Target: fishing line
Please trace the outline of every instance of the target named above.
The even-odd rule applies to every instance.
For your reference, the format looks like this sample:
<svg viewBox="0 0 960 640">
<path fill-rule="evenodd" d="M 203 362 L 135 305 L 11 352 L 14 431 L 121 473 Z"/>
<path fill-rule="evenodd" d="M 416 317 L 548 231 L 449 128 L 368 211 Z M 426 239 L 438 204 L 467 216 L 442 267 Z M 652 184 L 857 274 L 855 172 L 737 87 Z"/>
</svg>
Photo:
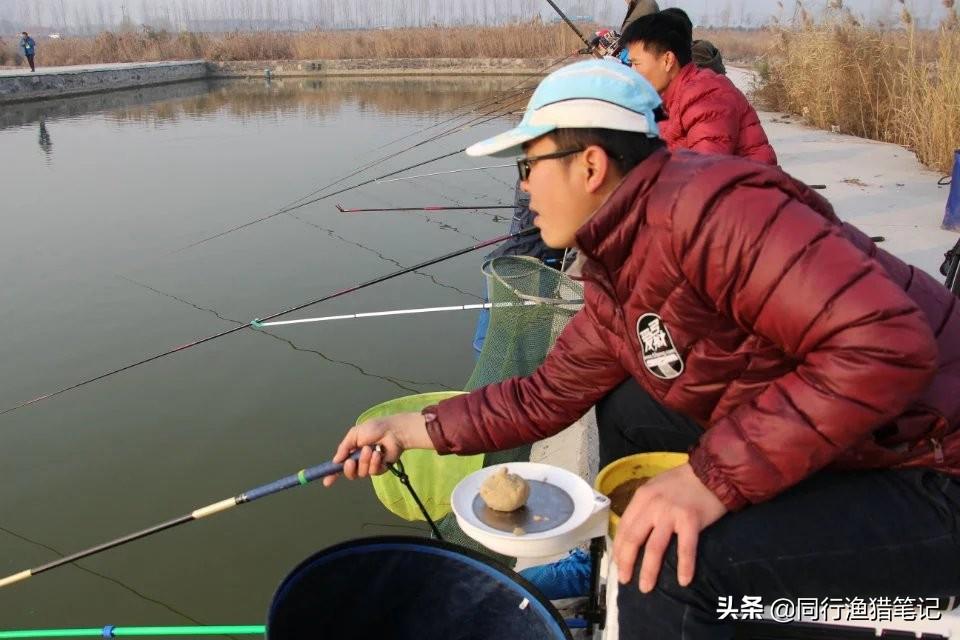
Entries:
<svg viewBox="0 0 960 640">
<path fill-rule="evenodd" d="M 478 205 L 474 206 L 462 205 L 453 206 L 437 205 L 418 207 L 399 207 L 377 208 L 345 208 L 337 203 L 336 207 L 339 212 L 344 213 L 394 212 L 430 212 L 456 210 L 469 210 L 474 211 L 504 209 L 514 209 L 514 205 Z"/>
<path fill-rule="evenodd" d="M 467 149 L 463 148 L 456 151 L 433 158 L 353 185 L 294 205 L 283 208 L 273 213 L 234 227 L 175 250 L 171 254 L 176 254 L 237 231 L 290 212 L 328 198 L 374 183 L 379 180 L 394 176 L 405 171 L 460 154 Z M 390 155 L 380 160 L 363 167 L 342 178 L 316 190 L 308 195 L 313 195 L 386 161 L 419 146 L 435 141 L 447 135 L 489 122 L 503 116 L 499 114 L 470 125 L 445 132 Z"/>
<path fill-rule="evenodd" d="M 503 164 L 452 170 L 443 171 L 393 178 L 382 180 L 376 180 L 377 183 L 389 183 L 401 181 L 407 181 L 417 179 L 468 172 L 479 171 L 485 171 L 490 169 L 503 168 L 511 168 L 516 166 L 515 163 L 506 163 Z"/>
<path fill-rule="evenodd" d="M 419 163 L 389 173 L 313 199 L 304 200 L 313 196 L 346 180 L 411 150 L 430 143 L 452 134 L 472 128 L 502 117 L 504 113 L 497 113 L 498 109 L 494 109 L 477 116 L 463 124 L 393 153 L 361 167 L 338 179 L 313 191 L 290 204 L 273 213 L 227 230 L 176 250 L 175 253 L 197 246 L 206 242 L 300 208 L 321 200 L 362 187 L 382 179 L 394 176 L 405 171 L 462 153 L 466 148 Z M 518 98 L 509 102 L 517 102 Z"/>
<path fill-rule="evenodd" d="M 532 78 L 541 76 L 547 71 L 579 54 L 579 51 L 575 51 L 551 62 L 547 65 L 536 71 L 525 76 L 515 84 L 505 89 L 490 103 L 491 98 L 485 98 L 460 106 L 458 110 L 470 107 L 472 111 L 484 108 L 508 97 L 507 94 L 515 95 L 519 92 L 526 91 L 529 87 L 522 86 Z M 387 147 L 458 119 L 470 114 L 468 112 L 448 118 L 423 129 L 393 140 L 373 149 L 372 151 L 380 150 Z"/>
<path fill-rule="evenodd" d="M 499 111 L 502 107 L 498 107 L 477 115 L 465 122 L 391 154 L 372 161 L 345 175 L 297 199 L 285 206 L 289 207 L 294 205 L 365 171 L 411 150 L 442 138 L 453 133 L 465 130 L 483 123 L 481 122 L 474 124 L 476 120 L 486 117 Z M 532 91 L 533 87 L 528 87 L 507 96 L 501 96 L 489 104 L 481 106 L 485 109 L 492 105 L 497 104 L 506 100 L 511 105 Z M 439 125 L 434 125 L 413 133 L 408 137 L 412 137 Z M 464 117 L 470 113 L 456 116 L 444 123 Z M 505 114 L 500 114 L 493 118 L 509 115 L 512 111 Z"/>
<path fill-rule="evenodd" d="M 281 316 L 324 302 L 334 299 L 447 260 L 514 238 L 524 237 L 537 231 L 534 226 L 516 233 L 499 236 L 470 246 L 364 282 L 354 286 L 284 310 L 257 320 L 261 322 L 272 320 Z M 218 339 L 251 327 L 251 323 L 235 327 L 177 347 L 68 386 L 0 411 L 0 416 L 60 395 L 67 392 L 93 383 L 134 368 L 174 354 Z"/>
<path fill-rule="evenodd" d="M 170 253 L 176 254 L 237 231 L 290 212 L 330 197 L 336 196 L 375 182 L 379 179 L 393 176 L 404 171 L 422 166 L 462 153 L 466 149 L 463 148 L 392 172 L 313 199 L 299 204 L 281 209 L 273 213 L 234 227 L 180 248 Z"/>
</svg>

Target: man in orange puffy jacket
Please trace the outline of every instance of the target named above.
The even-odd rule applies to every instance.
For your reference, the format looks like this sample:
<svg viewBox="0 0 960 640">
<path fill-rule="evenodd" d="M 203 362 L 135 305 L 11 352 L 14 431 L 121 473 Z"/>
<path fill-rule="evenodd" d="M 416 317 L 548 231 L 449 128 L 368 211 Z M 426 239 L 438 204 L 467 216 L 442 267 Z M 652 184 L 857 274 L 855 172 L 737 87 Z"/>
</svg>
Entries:
<svg viewBox="0 0 960 640">
<path fill-rule="evenodd" d="M 628 49 L 630 65 L 645 77 L 661 95 L 669 119 L 661 124 L 660 136 L 671 150 L 689 149 L 700 153 L 734 155 L 773 165 L 777 164 L 776 155 L 768 140 L 755 110 L 744 95 L 727 77 L 693 64 L 692 31 L 689 20 L 684 20 L 679 9 L 671 9 L 641 17 L 632 23 L 621 36 L 620 44 Z"/>
<path fill-rule="evenodd" d="M 518 128 L 469 148 L 471 155 L 519 156 L 518 169 L 545 243 L 554 248 L 577 246 L 582 260 L 586 304 L 565 329 L 545 361 L 532 376 L 506 380 L 442 402 L 423 411 L 367 421 L 349 430 L 333 458 L 342 463 L 355 449 L 363 449 L 358 462 L 344 462 L 348 478 L 380 473 L 407 448 L 462 454 L 501 450 L 551 437 L 597 405 L 602 461 L 642 451 L 690 451 L 689 462 L 638 487 L 618 526 L 613 553 L 619 570 L 619 619 L 622 638 L 730 640 L 735 632 L 722 604 L 803 598 L 940 597 L 960 593 L 960 330 L 960 301 L 930 276 L 876 247 L 864 233 L 840 221 L 827 201 L 777 168 L 739 158 L 667 151 L 657 135 L 658 93 L 639 75 L 617 62 L 597 59 L 556 70 L 539 85 Z"/>
</svg>

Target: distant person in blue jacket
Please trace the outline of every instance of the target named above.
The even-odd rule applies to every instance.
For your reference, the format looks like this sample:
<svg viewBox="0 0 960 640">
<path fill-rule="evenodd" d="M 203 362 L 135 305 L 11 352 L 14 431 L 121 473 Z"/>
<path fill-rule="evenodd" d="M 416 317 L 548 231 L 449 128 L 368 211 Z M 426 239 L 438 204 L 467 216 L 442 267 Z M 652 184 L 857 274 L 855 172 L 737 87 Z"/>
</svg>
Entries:
<svg viewBox="0 0 960 640">
<path fill-rule="evenodd" d="M 19 43 L 19 45 L 31 68 L 31 72 L 35 72 L 35 65 L 34 60 L 36 48 L 36 42 L 30 37 L 26 31 L 23 31 Z"/>
</svg>

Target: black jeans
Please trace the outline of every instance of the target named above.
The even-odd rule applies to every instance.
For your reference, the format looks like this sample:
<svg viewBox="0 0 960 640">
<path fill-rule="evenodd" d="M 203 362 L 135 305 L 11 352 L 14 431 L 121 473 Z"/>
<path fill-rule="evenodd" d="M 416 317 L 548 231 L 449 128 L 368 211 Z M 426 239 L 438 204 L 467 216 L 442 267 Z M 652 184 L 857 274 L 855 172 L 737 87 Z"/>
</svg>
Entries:
<svg viewBox="0 0 960 640">
<path fill-rule="evenodd" d="M 666 555 L 655 590 L 644 596 L 637 587 L 641 557 L 637 561 L 631 585 L 620 585 L 618 601 L 622 639 L 669 640 L 731 639 L 736 631 L 730 620 L 718 620 L 719 597 L 731 597 L 734 608 L 739 609 L 745 596 L 758 596 L 766 606 L 781 598 L 874 598 L 878 597 L 945 598 L 960 594 L 960 479 L 923 469 L 850 472 L 823 471 L 768 501 L 727 515 L 700 534 L 694 580 L 688 588 L 678 586 L 675 537 Z M 625 455 L 650 451 L 687 451 L 703 433 L 698 424 L 659 405 L 631 379 L 609 394 L 597 407 L 602 465 Z"/>
<path fill-rule="evenodd" d="M 32 72 L 35 71 L 34 55 L 28 55 L 26 56 L 25 56 L 28 62 Z"/>
</svg>

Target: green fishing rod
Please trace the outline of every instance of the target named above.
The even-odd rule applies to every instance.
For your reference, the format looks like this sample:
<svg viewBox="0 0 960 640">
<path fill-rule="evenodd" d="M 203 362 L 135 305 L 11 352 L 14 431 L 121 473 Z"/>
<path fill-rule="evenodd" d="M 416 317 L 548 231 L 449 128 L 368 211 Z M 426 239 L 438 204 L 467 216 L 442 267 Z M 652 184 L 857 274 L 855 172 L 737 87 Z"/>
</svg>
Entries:
<svg viewBox="0 0 960 640">
<path fill-rule="evenodd" d="M 72 628 L 56 629 L 0 630 L 0 640 L 22 640 L 52 638 L 93 638 L 146 637 L 202 636 L 221 635 L 264 635 L 266 631 L 265 625 L 220 625 L 198 626 L 125 626 L 107 625 L 101 628 Z"/>
</svg>

